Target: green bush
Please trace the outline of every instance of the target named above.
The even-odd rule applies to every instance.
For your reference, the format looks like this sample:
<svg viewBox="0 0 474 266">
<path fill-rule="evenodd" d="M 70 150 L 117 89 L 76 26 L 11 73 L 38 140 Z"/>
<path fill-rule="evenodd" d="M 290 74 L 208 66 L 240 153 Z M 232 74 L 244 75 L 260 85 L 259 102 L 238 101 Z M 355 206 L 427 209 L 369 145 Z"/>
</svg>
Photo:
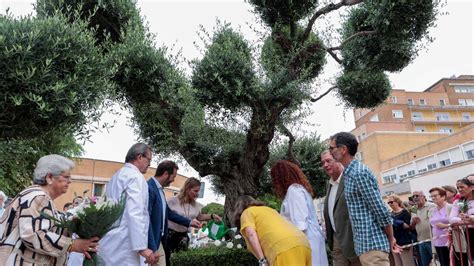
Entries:
<svg viewBox="0 0 474 266">
<path fill-rule="evenodd" d="M 258 265 L 258 263 L 256 259 L 250 252 L 245 249 L 231 249 L 224 247 L 208 247 L 204 248 L 191 249 L 186 251 L 182 251 L 177 253 L 173 253 L 171 257 L 171 264 L 174 266 L 187 266 L 191 265 L 196 266 L 210 266 L 214 265 L 225 266 Z"/>
<path fill-rule="evenodd" d="M 201 211 L 202 213 L 209 214 L 215 214 L 221 216 L 219 217 L 224 217 L 224 207 L 222 204 L 216 203 L 209 203 L 209 204 L 203 207 Z"/>
</svg>

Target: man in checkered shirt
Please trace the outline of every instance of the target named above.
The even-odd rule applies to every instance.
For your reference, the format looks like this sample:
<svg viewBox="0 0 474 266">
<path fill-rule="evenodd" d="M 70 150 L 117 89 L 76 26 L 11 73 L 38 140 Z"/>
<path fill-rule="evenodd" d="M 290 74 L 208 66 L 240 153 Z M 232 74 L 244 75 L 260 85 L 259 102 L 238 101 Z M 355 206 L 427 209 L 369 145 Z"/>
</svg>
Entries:
<svg viewBox="0 0 474 266">
<path fill-rule="evenodd" d="M 401 248 L 397 245 L 393 234 L 392 219 L 390 214 L 382 199 L 376 178 L 370 170 L 363 164 L 354 158 L 358 147 L 358 142 L 354 135 L 346 132 L 340 132 L 330 137 L 330 144 L 329 149 L 334 158 L 345 166 L 344 173 L 343 171 L 345 195 L 353 230 L 355 251 L 359 258 L 362 265 L 390 265 L 389 258 L 390 251 L 399 253 Z"/>
</svg>

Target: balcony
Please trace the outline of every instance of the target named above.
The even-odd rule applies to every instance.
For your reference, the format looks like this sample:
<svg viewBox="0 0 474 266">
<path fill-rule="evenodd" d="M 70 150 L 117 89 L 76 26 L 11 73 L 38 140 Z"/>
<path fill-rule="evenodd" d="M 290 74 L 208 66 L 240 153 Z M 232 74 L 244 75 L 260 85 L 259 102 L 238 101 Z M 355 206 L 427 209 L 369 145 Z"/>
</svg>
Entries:
<svg viewBox="0 0 474 266">
<path fill-rule="evenodd" d="M 450 110 L 454 110 L 467 111 L 474 110 L 474 106 L 472 105 L 468 105 L 464 106 L 460 105 L 446 105 L 442 106 L 424 105 L 408 105 L 409 109 L 412 110 L 446 110 L 446 111 Z"/>
<path fill-rule="evenodd" d="M 465 125 L 473 123 L 474 121 L 472 118 L 469 120 L 464 119 L 460 118 L 439 119 L 436 118 L 411 118 L 411 122 L 414 124 L 422 125 L 423 124 L 460 124 Z"/>
</svg>

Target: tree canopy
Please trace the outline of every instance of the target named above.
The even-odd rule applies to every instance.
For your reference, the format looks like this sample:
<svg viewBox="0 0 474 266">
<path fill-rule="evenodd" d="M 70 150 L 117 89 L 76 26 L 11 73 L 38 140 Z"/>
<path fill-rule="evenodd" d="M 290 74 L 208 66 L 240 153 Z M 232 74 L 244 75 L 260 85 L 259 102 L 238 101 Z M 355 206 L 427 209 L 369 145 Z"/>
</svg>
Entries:
<svg viewBox="0 0 474 266">
<path fill-rule="evenodd" d="M 31 102 L 30 108 L 39 114 L 33 132 L 51 116 L 51 108 L 56 108 L 54 114 L 65 114 L 64 125 L 82 126 L 89 116 L 85 115 L 103 94 L 98 90 L 108 86 L 115 89 L 113 96 L 130 108 L 138 134 L 159 153 L 180 153 L 201 176 L 214 175 L 220 178 L 226 198 L 226 207 L 230 207 L 238 196 L 244 194 L 257 195 L 261 189 L 261 180 L 271 156 L 270 146 L 277 135 L 294 138 L 289 129 L 301 118 L 301 111 L 306 104 L 317 101 L 333 89 L 347 106 L 372 108 L 385 100 L 391 89 L 386 73 L 400 71 L 411 62 L 421 47 L 420 43 L 428 38 L 428 30 L 433 24 L 438 11 L 437 2 L 429 0 L 409 1 L 344 0 L 334 3 L 320 3 L 315 0 L 268 1 L 258 0 L 249 1 L 267 31 L 260 45 L 253 45 L 244 35 L 227 23 L 219 23 L 203 48 L 203 57 L 192 62 L 192 74 L 186 75 L 176 59 L 163 47 L 156 47 L 154 37 L 141 22 L 135 4 L 130 0 L 111 1 L 83 0 L 76 6 L 75 1 L 38 0 L 38 23 L 18 22 L 27 25 L 20 35 L 6 27 L 2 31 L 17 37 L 12 43 L 21 43 L 2 50 L 7 52 L 38 47 L 42 44 L 57 45 L 52 55 L 44 56 L 39 53 L 37 61 L 19 62 L 17 66 L 3 65 L 7 73 L 23 72 L 25 77 L 36 74 L 41 78 L 51 71 L 58 71 L 42 86 L 28 86 L 30 91 L 41 90 L 41 98 L 22 93 L 21 100 L 9 95 L 3 98 L 14 103 L 6 106 L 15 106 Z M 333 81 L 329 90 L 322 94 L 314 83 L 329 59 L 341 65 L 341 72 Z M 342 11 L 344 15 L 334 38 L 330 39 L 314 24 L 318 20 L 324 20 L 329 13 Z M 48 39 L 46 33 L 42 43 L 34 43 L 35 37 L 18 38 L 44 30 L 64 34 L 50 39 L 66 39 L 68 45 L 76 45 L 82 53 L 73 53 Z M 299 152 L 312 166 L 302 164 L 304 172 L 311 178 L 318 166 L 314 164 L 319 153 L 312 154 L 304 150 L 317 150 L 322 147 L 303 139 Z M 42 101 L 49 92 L 66 102 L 58 107 Z M 20 89 L 16 84 L 17 80 L 7 79 L 13 91 Z M 55 25 L 56 29 L 41 30 L 42 23 Z M 86 88 L 82 93 L 76 89 L 62 91 L 66 86 Z M 2 124 L 2 133 L 16 124 Z M 7 44 L 11 39 L 2 37 L 0 45 Z M 61 69 L 47 68 L 51 64 L 60 64 Z M 1 17 L 11 24 L 17 23 L 9 17 Z M 69 24 L 60 19 L 66 15 Z M 33 72 L 33 62 L 39 64 Z M 71 93 L 84 96 L 74 98 Z M 27 27 L 40 29 L 26 31 Z M 86 24 L 81 27 L 75 27 L 79 23 Z M 26 67 L 18 68 L 21 62 Z"/>
</svg>

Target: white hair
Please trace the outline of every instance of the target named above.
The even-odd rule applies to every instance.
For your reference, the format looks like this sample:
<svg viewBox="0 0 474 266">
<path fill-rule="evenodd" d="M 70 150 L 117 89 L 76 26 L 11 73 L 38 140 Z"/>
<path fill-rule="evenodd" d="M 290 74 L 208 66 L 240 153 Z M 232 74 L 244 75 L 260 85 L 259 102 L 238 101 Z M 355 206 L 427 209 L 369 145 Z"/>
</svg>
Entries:
<svg viewBox="0 0 474 266">
<path fill-rule="evenodd" d="M 6 202 L 8 198 L 4 192 L 2 191 L 0 191 L 0 198 L 3 198 L 3 202 L 1 206 L 0 207 L 3 208 L 5 203 Z"/>
<path fill-rule="evenodd" d="M 73 161 L 67 158 L 60 155 L 54 154 L 50 154 L 52 155 L 47 155 L 40 158 L 37 163 L 34 171 L 33 180 L 33 184 L 46 185 L 46 177 L 49 173 L 54 176 L 60 175 L 62 172 L 71 170 L 75 165 Z"/>
</svg>

